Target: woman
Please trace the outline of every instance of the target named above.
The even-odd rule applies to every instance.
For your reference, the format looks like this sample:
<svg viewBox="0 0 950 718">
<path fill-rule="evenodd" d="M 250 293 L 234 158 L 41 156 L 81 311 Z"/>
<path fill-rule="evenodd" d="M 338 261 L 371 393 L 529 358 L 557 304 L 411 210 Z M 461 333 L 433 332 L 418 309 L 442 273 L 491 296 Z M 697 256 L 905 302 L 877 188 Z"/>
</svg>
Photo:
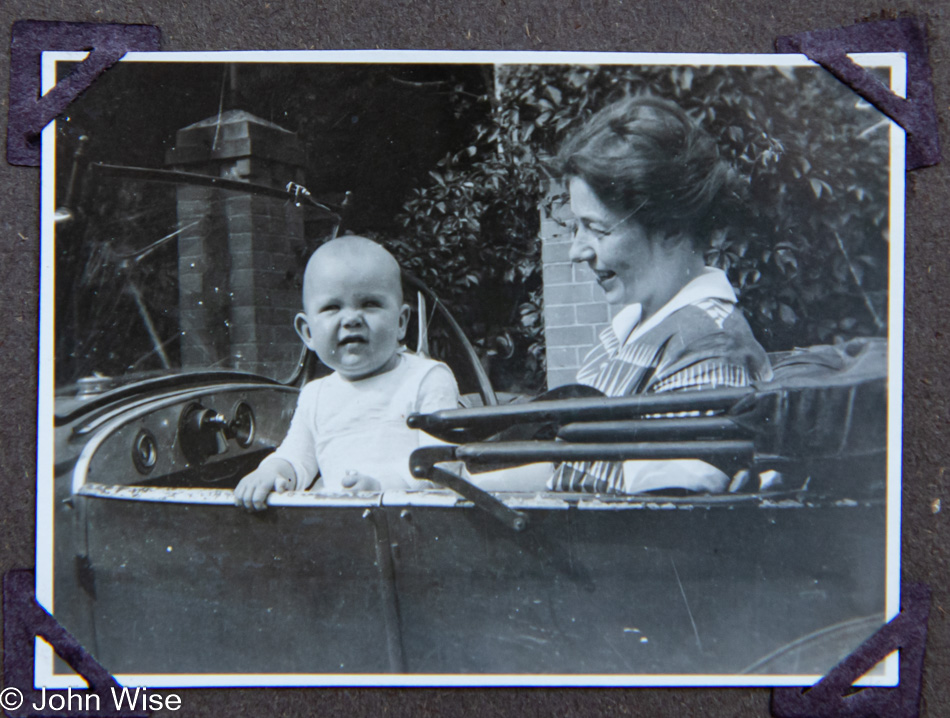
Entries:
<svg viewBox="0 0 950 718">
<path fill-rule="evenodd" d="M 673 103 L 648 96 L 621 101 L 601 111 L 563 146 L 559 158 L 570 191 L 571 207 L 575 220 L 570 259 L 588 265 L 611 305 L 623 307 L 600 337 L 601 342 L 586 357 L 576 379 L 610 396 L 748 385 L 751 381 L 770 379 L 771 372 L 765 352 L 756 342 L 736 302 L 736 296 L 723 271 L 705 266 L 703 251 L 716 224 L 717 212 L 735 181 L 731 170 L 721 158 L 714 140 Z M 729 482 L 723 473 L 700 461 L 565 464 L 558 469 L 551 484 L 554 489 L 629 493 L 672 486 L 709 491 L 723 491 Z"/>
<path fill-rule="evenodd" d="M 717 224 L 717 213 L 735 182 L 734 173 L 720 157 L 715 141 L 674 103 L 650 96 L 621 100 L 598 113 L 563 146 L 558 159 L 570 192 L 570 205 L 575 218 L 570 256 L 574 262 L 587 264 L 611 305 L 621 308 L 583 362 L 576 379 L 611 396 L 743 386 L 772 376 L 768 360 L 737 306 L 735 294 L 723 271 L 705 266 L 703 250 Z M 553 490 L 630 493 L 666 488 L 680 488 L 713 492 L 726 490 L 730 478 L 710 465 L 697 460 L 594 462 L 563 464 L 548 476 L 547 487 Z M 537 466 L 508 474 L 507 488 L 538 488 Z M 506 483 L 500 476 L 478 480 L 486 488 L 499 488 Z"/>
</svg>

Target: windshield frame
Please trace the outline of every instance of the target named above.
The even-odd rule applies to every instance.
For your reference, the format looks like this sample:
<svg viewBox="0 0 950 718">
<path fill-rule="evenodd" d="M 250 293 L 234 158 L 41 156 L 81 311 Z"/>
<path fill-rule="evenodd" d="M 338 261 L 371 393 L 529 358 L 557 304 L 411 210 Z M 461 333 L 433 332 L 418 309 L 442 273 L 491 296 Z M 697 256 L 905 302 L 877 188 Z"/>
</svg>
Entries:
<svg viewBox="0 0 950 718">
<path fill-rule="evenodd" d="M 99 188 L 107 181 L 124 181 L 167 184 L 176 187 L 202 187 L 254 197 L 280 199 L 331 223 L 328 237 L 336 236 L 343 220 L 344 206 L 331 206 L 313 198 L 305 188 L 292 182 L 281 188 L 244 180 L 188 172 L 86 161 L 82 155 L 85 147 L 81 144 L 72 158 L 59 157 L 60 172 L 69 176 L 62 203 L 58 205 L 53 219 L 58 248 L 56 262 L 61 265 L 64 247 L 73 244 L 82 249 L 94 220 L 90 207 Z M 162 346 L 143 302 L 142 293 L 129 278 L 128 294 L 138 303 L 140 316 L 156 349 L 163 356 L 161 368 L 103 375 L 99 371 L 78 373 L 73 379 L 64 381 L 58 376 L 55 383 L 57 398 L 56 423 L 66 422 L 85 412 L 84 406 L 92 407 L 144 391 L 149 391 L 184 382 L 189 384 L 239 375 L 269 383 L 297 384 L 307 372 L 308 352 L 302 346 L 292 362 L 287 362 L 287 370 L 270 375 L 259 371 L 182 365 L 180 361 L 171 366 L 158 347 Z M 170 241 L 183 229 L 179 229 L 133 252 L 120 253 L 107 246 L 111 254 L 109 259 L 127 264 L 145 258 Z M 60 283 L 68 280 L 61 270 L 56 283 L 56 293 L 61 291 Z M 64 329 L 57 329 L 56 342 L 62 341 Z M 65 409 L 59 408 L 60 403 L 68 405 Z M 110 245 L 109 237 L 102 244 Z"/>
</svg>

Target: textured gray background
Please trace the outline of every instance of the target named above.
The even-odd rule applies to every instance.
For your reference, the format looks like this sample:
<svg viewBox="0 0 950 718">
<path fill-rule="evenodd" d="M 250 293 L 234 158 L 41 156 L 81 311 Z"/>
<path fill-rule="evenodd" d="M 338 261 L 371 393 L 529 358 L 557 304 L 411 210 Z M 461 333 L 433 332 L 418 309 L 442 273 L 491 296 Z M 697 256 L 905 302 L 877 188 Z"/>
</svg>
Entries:
<svg viewBox="0 0 950 718">
<path fill-rule="evenodd" d="M 368 0 L 309 1 L 150 0 L 137 7 L 125 2 L 0 0 L 0 138 L 5 138 L 11 23 L 23 19 L 155 24 L 162 29 L 164 50 L 327 49 L 468 49 L 719 52 L 772 52 L 775 36 L 909 14 L 926 21 L 945 161 L 942 166 L 910 172 L 907 187 L 903 530 L 902 581 L 927 581 L 934 589 L 921 710 L 922 716 L 944 716 L 950 707 L 950 628 L 945 607 L 950 605 L 950 493 L 948 489 L 950 406 L 950 335 L 950 240 L 945 225 L 950 205 L 950 22 L 946 0 L 894 2 L 815 0 L 704 0 L 586 0 L 582 2 L 479 0 L 457 3 Z M 505 715 L 532 716 L 769 716 L 769 689 L 260 689 L 182 691 L 183 710 L 168 715 L 356 716 Z M 0 160 L 0 396 L 0 573 L 34 564 L 35 401 L 38 311 L 38 169 L 12 167 Z M 931 509 L 936 498 L 945 505 L 938 514 Z"/>
</svg>

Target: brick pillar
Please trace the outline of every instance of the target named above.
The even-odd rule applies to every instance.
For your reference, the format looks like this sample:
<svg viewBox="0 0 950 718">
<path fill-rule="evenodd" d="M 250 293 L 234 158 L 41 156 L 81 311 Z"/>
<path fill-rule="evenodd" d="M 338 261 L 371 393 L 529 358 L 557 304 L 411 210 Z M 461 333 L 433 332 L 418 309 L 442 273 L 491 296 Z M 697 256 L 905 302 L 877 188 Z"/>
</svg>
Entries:
<svg viewBox="0 0 950 718">
<path fill-rule="evenodd" d="M 300 343 L 293 329 L 293 317 L 300 308 L 299 281 L 303 271 L 304 235 L 303 212 L 287 200 L 204 187 L 183 186 L 178 189 L 177 204 L 179 227 L 179 307 L 182 337 L 181 354 L 183 367 L 205 366 L 221 357 L 232 356 L 232 363 L 225 367 L 271 375 L 274 363 L 284 365 L 299 352 Z M 281 187 L 292 181 L 303 184 L 304 148 L 295 134 L 243 111 L 232 110 L 178 130 L 175 146 L 167 153 L 165 164 L 175 169 Z"/>
<path fill-rule="evenodd" d="M 561 224 L 572 219 L 569 207 L 563 206 L 554 210 L 555 216 L 551 218 L 543 209 L 541 219 L 545 338 L 548 388 L 574 383 L 577 371 L 584 357 L 598 340 L 598 336 L 613 315 L 604 299 L 604 295 L 587 266 L 573 264 L 569 257 L 571 238 L 569 228 Z M 551 194 L 560 194 L 564 189 L 556 186 L 551 188 Z"/>
</svg>

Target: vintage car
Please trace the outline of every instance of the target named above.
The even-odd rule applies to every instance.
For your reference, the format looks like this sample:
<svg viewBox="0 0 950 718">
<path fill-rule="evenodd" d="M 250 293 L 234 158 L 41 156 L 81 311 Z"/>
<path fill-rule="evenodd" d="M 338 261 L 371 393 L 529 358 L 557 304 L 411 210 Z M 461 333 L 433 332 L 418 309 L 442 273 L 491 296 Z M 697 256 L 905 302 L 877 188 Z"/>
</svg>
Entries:
<svg viewBox="0 0 950 718">
<path fill-rule="evenodd" d="M 268 510 L 253 515 L 234 507 L 232 487 L 283 439 L 302 383 L 323 371 L 313 355 L 301 354 L 291 324 L 307 236 L 330 237 L 339 227 L 341 210 L 317 203 L 299 186 L 285 191 L 239 178 L 92 164 L 81 184 L 103 190 L 73 197 L 57 228 L 57 333 L 53 530 L 53 613 L 115 675 L 151 676 L 167 686 L 191 677 L 247 674 L 246 683 L 300 682 L 319 674 L 344 684 L 355 677 L 392 673 L 407 680 L 438 674 L 460 683 L 483 675 L 528 684 L 556 675 L 564 682 L 667 682 L 806 683 L 825 673 L 885 622 L 887 589 L 887 395 L 885 342 L 872 340 L 775 356 L 777 381 L 756 388 L 612 399 L 565 387 L 534 400 L 496 397 L 470 344 L 456 331 L 467 366 L 452 365 L 463 385 L 475 389 L 459 409 L 408 419 L 439 440 L 413 454 L 412 472 L 445 488 L 338 495 L 303 491 L 270 496 Z M 443 462 L 464 461 L 471 472 L 544 460 L 702 457 L 736 477 L 729 493 L 713 495 L 676 491 L 627 496 L 538 492 L 485 492 L 445 468 Z M 418 283 L 415 348 L 423 351 L 429 321 L 453 322 L 436 298 Z M 302 238 L 279 255 L 236 248 L 264 230 Z"/>
</svg>

